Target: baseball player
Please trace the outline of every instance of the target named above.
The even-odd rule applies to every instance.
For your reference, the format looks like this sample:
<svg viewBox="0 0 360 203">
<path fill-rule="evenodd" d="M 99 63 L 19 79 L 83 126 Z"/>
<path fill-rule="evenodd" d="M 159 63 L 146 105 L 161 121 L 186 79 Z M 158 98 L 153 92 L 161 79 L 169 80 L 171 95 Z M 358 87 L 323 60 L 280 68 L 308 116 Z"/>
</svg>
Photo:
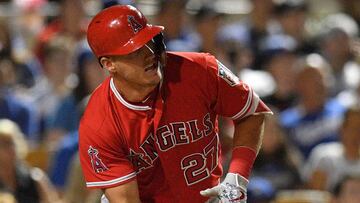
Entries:
<svg viewBox="0 0 360 203">
<path fill-rule="evenodd" d="M 259 98 L 250 87 L 242 82 L 212 55 L 203 53 L 188 53 L 166 52 L 162 34 L 163 27 L 149 24 L 141 12 L 132 6 L 118 5 L 103 10 L 94 17 L 88 27 L 87 39 L 92 50 L 99 60 L 101 66 L 109 71 L 110 75 L 92 94 L 80 125 L 80 157 L 87 187 L 103 189 L 106 198 L 110 203 L 125 202 L 160 202 L 164 203 L 189 202 L 193 203 L 220 200 L 224 202 L 246 202 L 246 189 L 250 172 L 260 146 L 265 113 L 272 113 L 269 109 Z M 221 154 L 218 131 L 217 119 L 219 115 L 233 119 L 235 124 L 232 157 L 229 170 L 223 181 L 219 181 L 223 172 L 219 158 Z"/>
</svg>

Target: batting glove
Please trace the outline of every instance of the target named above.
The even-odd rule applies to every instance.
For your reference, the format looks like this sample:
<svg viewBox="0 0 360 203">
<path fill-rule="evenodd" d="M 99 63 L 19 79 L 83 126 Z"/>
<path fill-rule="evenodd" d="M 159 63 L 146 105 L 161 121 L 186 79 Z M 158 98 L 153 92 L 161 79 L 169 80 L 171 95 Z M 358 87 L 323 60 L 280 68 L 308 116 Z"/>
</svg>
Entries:
<svg viewBox="0 0 360 203">
<path fill-rule="evenodd" d="M 225 178 L 221 183 L 216 186 L 215 187 L 200 191 L 201 196 L 212 197 L 218 197 L 221 201 L 223 203 L 246 203 L 247 195 L 247 190 L 248 180 L 242 176 L 238 174 L 234 173 L 227 173 L 226 177 Z"/>
<path fill-rule="evenodd" d="M 106 197 L 104 193 L 101 197 L 101 203 L 109 203 L 109 201 Z"/>
</svg>

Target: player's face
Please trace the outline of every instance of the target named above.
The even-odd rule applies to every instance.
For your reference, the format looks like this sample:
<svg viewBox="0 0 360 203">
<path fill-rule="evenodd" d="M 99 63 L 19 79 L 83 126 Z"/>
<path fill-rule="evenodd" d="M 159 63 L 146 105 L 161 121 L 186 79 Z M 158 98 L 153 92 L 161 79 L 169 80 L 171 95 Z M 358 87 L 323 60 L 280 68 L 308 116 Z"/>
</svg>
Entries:
<svg viewBox="0 0 360 203">
<path fill-rule="evenodd" d="M 115 71 L 112 76 L 121 83 L 124 82 L 130 85 L 138 87 L 150 87 L 155 86 L 161 81 L 162 75 L 160 68 L 158 65 L 158 61 L 154 52 L 155 48 L 154 43 L 151 41 L 146 44 L 146 45 L 134 52 L 125 56 L 116 56 L 111 58 L 114 64 Z"/>
</svg>

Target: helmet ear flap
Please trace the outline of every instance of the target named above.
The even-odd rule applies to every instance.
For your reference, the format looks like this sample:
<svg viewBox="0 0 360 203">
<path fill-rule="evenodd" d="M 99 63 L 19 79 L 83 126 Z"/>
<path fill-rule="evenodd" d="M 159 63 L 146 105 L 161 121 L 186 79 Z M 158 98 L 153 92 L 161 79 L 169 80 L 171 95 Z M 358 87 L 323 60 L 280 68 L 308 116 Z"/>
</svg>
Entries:
<svg viewBox="0 0 360 203">
<path fill-rule="evenodd" d="M 155 44 L 157 54 L 159 55 L 166 50 L 166 46 L 164 41 L 164 37 L 162 32 L 160 32 L 160 33 L 156 35 L 153 39 L 153 40 Z"/>
<path fill-rule="evenodd" d="M 158 33 L 153 39 L 155 45 L 156 53 L 157 56 L 162 66 L 165 66 L 166 62 L 166 46 L 164 41 L 164 37 L 162 32 Z"/>
</svg>

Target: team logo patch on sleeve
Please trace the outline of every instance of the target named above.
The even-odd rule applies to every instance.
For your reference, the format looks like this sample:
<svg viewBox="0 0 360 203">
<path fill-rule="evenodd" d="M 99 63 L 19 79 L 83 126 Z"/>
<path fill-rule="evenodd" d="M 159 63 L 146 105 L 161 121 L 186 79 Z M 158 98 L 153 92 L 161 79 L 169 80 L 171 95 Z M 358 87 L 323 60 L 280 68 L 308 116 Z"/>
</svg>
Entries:
<svg viewBox="0 0 360 203">
<path fill-rule="evenodd" d="M 96 149 L 91 146 L 89 146 L 88 153 L 89 157 L 90 155 L 90 159 L 92 166 L 93 170 L 97 173 L 99 173 L 108 170 L 108 168 L 106 166 L 99 157 L 99 153 L 97 149 Z"/>
<path fill-rule="evenodd" d="M 219 61 L 217 61 L 218 67 L 218 73 L 219 77 L 220 77 L 226 81 L 230 86 L 234 86 L 240 83 L 240 81 L 238 77 L 234 74 L 233 74 L 231 70 L 230 70 L 224 65 Z"/>
</svg>

